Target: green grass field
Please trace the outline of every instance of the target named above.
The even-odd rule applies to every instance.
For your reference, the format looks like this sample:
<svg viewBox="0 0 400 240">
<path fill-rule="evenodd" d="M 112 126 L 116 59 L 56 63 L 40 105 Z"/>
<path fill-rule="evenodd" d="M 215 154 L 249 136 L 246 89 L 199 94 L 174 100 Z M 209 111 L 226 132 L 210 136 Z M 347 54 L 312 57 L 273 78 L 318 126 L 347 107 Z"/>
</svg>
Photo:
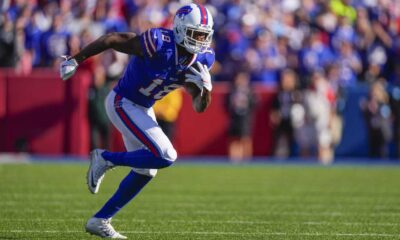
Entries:
<svg viewBox="0 0 400 240">
<path fill-rule="evenodd" d="M 113 220 L 114 228 L 132 239 L 313 239 L 400 239 L 400 167 L 393 166 L 369 167 L 346 166 L 338 167 L 258 165 L 248 165 L 242 166 L 181 164 L 159 172 L 158 176 L 143 190 L 141 194 L 118 214 Z M 97 239 L 84 232 L 84 223 L 111 195 L 129 169 L 123 168 L 108 172 L 98 195 L 91 195 L 85 185 L 86 164 L 46 164 L 0 165 L 0 239 Z"/>
</svg>

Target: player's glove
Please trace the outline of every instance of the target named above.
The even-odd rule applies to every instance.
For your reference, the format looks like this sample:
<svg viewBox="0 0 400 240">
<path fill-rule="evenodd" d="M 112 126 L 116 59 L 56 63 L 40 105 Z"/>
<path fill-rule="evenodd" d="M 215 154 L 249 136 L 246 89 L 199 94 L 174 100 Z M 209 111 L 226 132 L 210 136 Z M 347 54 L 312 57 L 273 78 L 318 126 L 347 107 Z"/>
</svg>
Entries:
<svg viewBox="0 0 400 240">
<path fill-rule="evenodd" d="M 66 80 L 73 76 L 76 71 L 78 64 L 76 60 L 70 56 L 60 56 L 65 59 L 60 65 L 60 77 L 64 80 Z"/>
<path fill-rule="evenodd" d="M 198 65 L 199 70 L 197 70 L 193 67 L 188 68 L 194 73 L 192 74 L 189 73 L 185 74 L 186 80 L 186 82 L 191 82 L 197 85 L 202 91 L 203 87 L 209 91 L 213 90 L 212 89 L 211 76 L 208 69 L 207 65 L 203 65 L 199 62 L 197 62 L 197 67 Z"/>
</svg>

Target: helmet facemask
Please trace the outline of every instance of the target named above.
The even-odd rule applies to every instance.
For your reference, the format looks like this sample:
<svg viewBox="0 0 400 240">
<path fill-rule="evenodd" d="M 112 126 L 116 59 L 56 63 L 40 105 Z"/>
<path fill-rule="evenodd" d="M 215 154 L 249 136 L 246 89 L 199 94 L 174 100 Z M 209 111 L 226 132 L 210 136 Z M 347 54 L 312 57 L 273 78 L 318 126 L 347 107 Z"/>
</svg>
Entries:
<svg viewBox="0 0 400 240">
<path fill-rule="evenodd" d="M 189 52 L 194 53 L 200 53 L 205 51 L 210 47 L 212 40 L 213 30 L 208 29 L 200 27 L 196 27 L 188 26 L 184 28 L 185 36 L 183 40 L 183 43 L 185 47 Z"/>
</svg>

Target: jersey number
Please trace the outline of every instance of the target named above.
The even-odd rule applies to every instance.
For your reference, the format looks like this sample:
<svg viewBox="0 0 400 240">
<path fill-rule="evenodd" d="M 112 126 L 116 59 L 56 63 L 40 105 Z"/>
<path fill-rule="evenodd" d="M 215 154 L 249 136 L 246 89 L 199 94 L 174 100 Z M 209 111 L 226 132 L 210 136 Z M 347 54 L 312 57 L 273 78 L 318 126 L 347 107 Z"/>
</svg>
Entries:
<svg viewBox="0 0 400 240">
<path fill-rule="evenodd" d="M 171 41 L 170 37 L 166 34 L 168 34 L 168 31 L 162 30 L 161 29 L 162 36 L 161 34 L 162 40 L 162 41 L 170 43 Z"/>
<path fill-rule="evenodd" d="M 173 84 L 165 86 L 164 87 L 161 91 L 161 88 L 157 93 L 153 93 L 153 91 L 156 87 L 160 86 L 163 82 L 163 80 L 161 79 L 155 79 L 149 86 L 145 88 L 143 87 L 138 90 L 144 95 L 148 97 L 152 95 L 154 99 L 158 100 L 160 99 L 167 94 L 175 89 L 180 87 L 181 86 L 177 84 Z"/>
</svg>

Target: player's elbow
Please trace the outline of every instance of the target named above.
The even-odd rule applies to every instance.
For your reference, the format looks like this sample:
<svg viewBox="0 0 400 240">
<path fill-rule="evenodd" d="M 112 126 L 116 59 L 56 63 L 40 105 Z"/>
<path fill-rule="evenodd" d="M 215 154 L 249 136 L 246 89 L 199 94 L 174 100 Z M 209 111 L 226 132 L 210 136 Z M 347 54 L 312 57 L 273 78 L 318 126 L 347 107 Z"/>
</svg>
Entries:
<svg viewBox="0 0 400 240">
<path fill-rule="evenodd" d="M 209 93 L 205 93 L 207 94 L 202 96 L 199 95 L 194 98 L 192 103 L 193 107 L 194 110 L 198 113 L 202 113 L 207 109 L 211 102 L 211 97 Z"/>
<path fill-rule="evenodd" d="M 195 101 L 194 103 L 193 101 L 193 106 L 194 110 L 198 113 L 202 113 L 206 111 L 206 110 L 210 104 L 210 101 Z"/>
<path fill-rule="evenodd" d="M 110 48 L 117 48 L 121 45 L 126 44 L 128 41 L 136 36 L 136 34 L 132 33 L 111 32 L 110 32 L 103 36 L 105 45 Z"/>
<path fill-rule="evenodd" d="M 203 106 L 200 106 L 196 104 L 195 103 L 193 107 L 195 111 L 195 112 L 200 113 L 206 112 L 205 111 L 207 107 Z"/>
<path fill-rule="evenodd" d="M 118 41 L 118 37 L 119 39 L 118 33 L 114 32 L 110 32 L 103 36 L 103 40 L 104 44 L 108 47 L 106 48 L 112 48 Z"/>
</svg>

